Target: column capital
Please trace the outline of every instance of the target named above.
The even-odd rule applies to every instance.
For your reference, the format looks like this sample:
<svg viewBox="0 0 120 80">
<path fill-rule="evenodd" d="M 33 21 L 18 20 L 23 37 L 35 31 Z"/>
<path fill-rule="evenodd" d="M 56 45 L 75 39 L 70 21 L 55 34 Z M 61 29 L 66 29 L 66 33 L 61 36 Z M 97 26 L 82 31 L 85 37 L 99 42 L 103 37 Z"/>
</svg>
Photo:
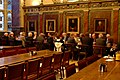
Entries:
<svg viewBox="0 0 120 80">
<path fill-rule="evenodd" d="M 82 10 L 85 12 L 89 12 L 91 10 L 87 9 Z"/>
<path fill-rule="evenodd" d="M 113 10 L 119 10 L 119 8 L 113 8 Z"/>
<path fill-rule="evenodd" d="M 43 15 L 43 12 L 38 13 L 41 15 Z"/>
<path fill-rule="evenodd" d="M 63 11 L 59 11 L 59 13 L 63 13 Z"/>
</svg>

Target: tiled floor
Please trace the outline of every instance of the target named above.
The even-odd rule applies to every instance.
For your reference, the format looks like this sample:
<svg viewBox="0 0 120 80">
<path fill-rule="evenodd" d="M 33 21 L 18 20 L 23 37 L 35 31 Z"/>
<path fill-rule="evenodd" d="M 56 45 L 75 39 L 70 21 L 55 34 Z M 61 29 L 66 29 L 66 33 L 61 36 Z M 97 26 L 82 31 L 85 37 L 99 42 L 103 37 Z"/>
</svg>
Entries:
<svg viewBox="0 0 120 80">
<path fill-rule="evenodd" d="M 70 64 L 71 64 L 75 63 L 76 67 L 76 72 L 78 72 L 78 70 L 77 65 L 78 67 L 77 62 L 79 61 L 71 60 L 70 59 Z M 66 77 L 65 78 L 66 74 L 64 69 L 64 71 L 65 75 L 63 79 L 60 79 L 60 74 L 59 72 L 56 76 L 56 80 L 64 80 Z"/>
</svg>

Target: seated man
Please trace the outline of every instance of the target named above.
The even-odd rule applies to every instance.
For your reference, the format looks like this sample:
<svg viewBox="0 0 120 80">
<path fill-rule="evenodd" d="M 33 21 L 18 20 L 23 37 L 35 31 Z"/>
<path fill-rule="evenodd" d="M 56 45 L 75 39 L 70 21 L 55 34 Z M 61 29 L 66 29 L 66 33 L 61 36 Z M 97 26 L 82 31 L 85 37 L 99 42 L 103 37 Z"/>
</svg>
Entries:
<svg viewBox="0 0 120 80">
<path fill-rule="evenodd" d="M 33 41 L 32 32 L 29 32 L 28 35 L 28 37 L 26 37 L 26 46 L 29 47 L 30 47 L 34 46 Z"/>
<path fill-rule="evenodd" d="M 1 39 L 3 47 L 4 46 L 9 46 L 9 39 L 7 31 L 6 34 L 5 32 Z"/>
</svg>

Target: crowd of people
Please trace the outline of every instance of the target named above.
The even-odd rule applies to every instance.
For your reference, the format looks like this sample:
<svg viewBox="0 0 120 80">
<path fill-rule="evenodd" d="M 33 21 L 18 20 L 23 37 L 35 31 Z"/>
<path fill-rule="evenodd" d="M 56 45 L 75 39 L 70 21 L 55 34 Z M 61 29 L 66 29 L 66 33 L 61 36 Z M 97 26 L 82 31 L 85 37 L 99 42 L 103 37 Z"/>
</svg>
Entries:
<svg viewBox="0 0 120 80">
<path fill-rule="evenodd" d="M 56 33 L 52 34 L 51 33 L 47 33 L 47 35 L 43 34 L 45 33 L 40 33 L 38 36 L 37 32 L 30 32 L 26 35 L 28 36 L 26 36 L 25 32 L 20 32 L 19 36 L 16 37 L 13 32 L 8 33 L 6 32 L 1 38 L 1 42 L 0 40 L 1 44 L 0 45 L 5 46 L 9 46 L 9 45 L 13 46 L 16 45 L 20 45 L 20 44 L 24 47 L 28 47 L 37 45 L 37 47 L 39 50 L 46 49 L 54 50 L 55 47 L 54 42 L 60 42 L 64 44 L 62 45 L 65 49 L 65 44 L 70 43 L 75 44 L 75 46 L 77 45 L 81 45 L 83 44 L 88 45 L 90 49 L 89 50 L 88 52 L 90 52 L 89 55 L 89 56 L 93 54 L 92 51 L 93 53 L 93 45 L 97 45 L 104 46 L 108 47 L 109 51 L 108 49 L 109 52 L 115 50 L 117 50 L 117 43 L 114 42 L 112 36 L 111 38 L 110 34 L 106 34 L 106 36 L 105 36 L 101 33 L 98 35 L 94 34 L 96 33 L 91 34 L 87 33 L 83 34 L 84 33 L 76 34 L 62 33 L 62 35 L 61 36 Z"/>
</svg>

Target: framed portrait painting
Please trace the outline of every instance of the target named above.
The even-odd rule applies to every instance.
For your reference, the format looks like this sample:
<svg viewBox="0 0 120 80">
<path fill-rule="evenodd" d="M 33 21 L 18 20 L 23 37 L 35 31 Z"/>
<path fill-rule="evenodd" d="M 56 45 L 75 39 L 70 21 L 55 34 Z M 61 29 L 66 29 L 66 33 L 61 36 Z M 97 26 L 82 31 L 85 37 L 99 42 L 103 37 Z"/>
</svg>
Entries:
<svg viewBox="0 0 120 80">
<path fill-rule="evenodd" d="M 28 31 L 36 31 L 36 21 L 34 20 L 30 20 L 32 21 L 28 21 Z"/>
<path fill-rule="evenodd" d="M 46 20 L 46 32 L 55 32 L 56 28 L 56 21 L 54 20 Z"/>
<path fill-rule="evenodd" d="M 99 18 L 101 19 L 97 18 L 99 19 L 94 19 L 94 29 L 95 33 L 106 33 L 107 21 L 107 19 L 103 19 Z"/>
<path fill-rule="evenodd" d="M 79 33 L 79 24 L 80 20 L 79 22 L 79 17 L 77 16 L 68 16 L 67 19 L 67 33 Z"/>
</svg>

